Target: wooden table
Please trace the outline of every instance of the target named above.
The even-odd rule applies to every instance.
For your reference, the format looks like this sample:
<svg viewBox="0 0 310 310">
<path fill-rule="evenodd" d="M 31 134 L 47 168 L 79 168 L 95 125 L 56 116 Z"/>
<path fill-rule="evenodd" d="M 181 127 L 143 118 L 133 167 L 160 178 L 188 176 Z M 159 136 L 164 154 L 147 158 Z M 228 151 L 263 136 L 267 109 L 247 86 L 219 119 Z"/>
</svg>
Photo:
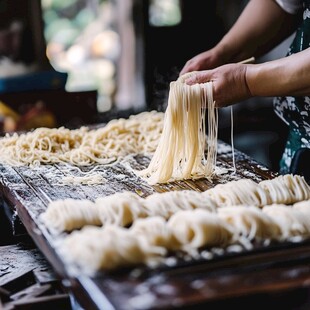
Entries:
<svg viewBox="0 0 310 310">
<path fill-rule="evenodd" d="M 283 244 L 267 248 L 260 247 L 251 252 L 221 254 L 218 249 L 214 249 L 214 259 L 204 257 L 171 265 L 168 263 L 155 269 L 151 269 L 140 267 L 113 273 L 104 273 L 93 278 L 81 275 L 72 276 L 53 247 L 54 239 L 40 222 L 38 217 L 46 208 L 49 202 L 57 199 L 72 198 L 89 199 L 93 200 L 100 196 L 104 196 L 127 190 L 137 193 L 143 197 L 155 192 L 183 189 L 192 189 L 198 191 L 204 191 L 219 183 L 242 178 L 250 178 L 257 182 L 277 175 L 239 151 L 236 151 L 236 159 L 237 173 L 232 173 L 232 154 L 230 146 L 220 141 L 218 159 L 219 166 L 229 169 L 226 178 L 216 177 L 212 183 L 207 180 L 186 181 L 162 185 L 151 186 L 134 174 L 128 165 L 137 169 L 148 166 L 149 157 L 133 156 L 110 167 L 97 166 L 97 172 L 101 174 L 109 181 L 105 184 L 93 186 L 76 185 L 72 186 L 60 186 L 59 181 L 62 176 L 70 174 L 80 175 L 80 171 L 76 169 L 70 172 L 61 165 L 45 165 L 34 170 L 27 167 L 13 167 L 6 165 L 0 165 L 0 187 L 3 198 L 17 213 L 30 235 L 61 278 L 66 279 L 65 283 L 86 309 L 169 309 L 173 308 L 192 309 L 223 302 L 228 298 L 232 300 L 236 298 L 291 291 L 297 289 L 310 286 L 310 243 L 294 244 Z M 85 172 L 91 168 L 82 168 Z"/>
</svg>

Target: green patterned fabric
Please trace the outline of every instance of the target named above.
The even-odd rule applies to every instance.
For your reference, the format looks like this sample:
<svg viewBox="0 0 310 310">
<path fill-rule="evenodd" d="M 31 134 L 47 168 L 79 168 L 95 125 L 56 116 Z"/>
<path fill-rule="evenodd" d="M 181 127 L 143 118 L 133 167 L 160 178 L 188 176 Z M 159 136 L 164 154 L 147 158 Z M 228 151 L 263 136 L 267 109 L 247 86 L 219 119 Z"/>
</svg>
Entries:
<svg viewBox="0 0 310 310">
<path fill-rule="evenodd" d="M 301 148 L 310 148 L 310 96 L 304 97 L 277 97 L 274 101 L 274 109 L 276 113 L 289 127 L 289 133 L 286 145 L 280 164 L 280 173 L 284 174 L 289 173 L 292 160 L 297 150 Z M 296 35 L 290 47 L 287 55 L 294 54 L 306 49 L 310 46 L 310 0 L 305 0 L 303 3 L 304 12 L 303 10 L 302 20 L 298 29 L 297 30 Z"/>
</svg>

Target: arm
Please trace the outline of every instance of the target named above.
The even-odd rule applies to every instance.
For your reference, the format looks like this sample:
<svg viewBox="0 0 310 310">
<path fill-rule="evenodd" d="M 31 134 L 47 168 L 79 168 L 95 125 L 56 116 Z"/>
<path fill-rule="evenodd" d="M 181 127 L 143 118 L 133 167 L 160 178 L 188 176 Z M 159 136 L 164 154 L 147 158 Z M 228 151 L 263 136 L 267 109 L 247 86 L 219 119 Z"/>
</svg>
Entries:
<svg viewBox="0 0 310 310">
<path fill-rule="evenodd" d="M 236 64 L 229 64 L 221 66 L 215 69 L 198 72 L 192 77 L 187 79 L 186 83 L 190 85 L 197 83 L 204 83 L 209 81 L 213 81 L 213 96 L 217 107 L 223 107 L 231 104 L 236 103 L 254 96 L 282 96 L 286 95 L 291 96 L 303 96 L 310 95 L 310 48 L 287 57 L 276 60 L 254 65 Z"/>
<path fill-rule="evenodd" d="M 233 62 L 238 62 L 253 56 L 258 57 L 267 52 L 278 44 L 291 34 L 296 28 L 297 16 L 286 13 L 274 0 L 251 0 L 245 8 L 236 22 L 230 30 L 214 48 L 210 50 L 200 54 L 189 60 L 181 71 L 180 75 L 190 71 L 197 71 L 207 69 L 211 69 L 223 64 Z"/>
<path fill-rule="evenodd" d="M 287 95 L 292 96 L 310 96 L 310 47 L 305 50 L 284 58 L 256 65 L 248 65 L 246 72 L 246 78 L 247 84 L 252 96 L 283 96 Z"/>
<path fill-rule="evenodd" d="M 267 52 L 278 44 L 291 34 L 296 28 L 297 16 L 286 13 L 274 0 L 251 0 L 246 7 L 232 28 L 223 38 L 219 44 L 220 47 L 228 53 L 233 61 L 237 62 L 252 56 L 258 57 Z"/>
</svg>

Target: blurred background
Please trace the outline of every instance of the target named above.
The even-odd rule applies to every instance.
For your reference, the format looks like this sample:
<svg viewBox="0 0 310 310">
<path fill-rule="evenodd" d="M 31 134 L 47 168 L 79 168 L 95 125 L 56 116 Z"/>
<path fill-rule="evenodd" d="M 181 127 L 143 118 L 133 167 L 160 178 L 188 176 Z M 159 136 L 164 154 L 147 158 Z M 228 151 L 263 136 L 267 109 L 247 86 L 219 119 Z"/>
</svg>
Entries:
<svg viewBox="0 0 310 310">
<path fill-rule="evenodd" d="M 169 89 L 169 83 L 177 78 L 180 70 L 188 59 L 216 44 L 236 20 L 248 1 L 237 0 L 233 1 L 225 0 L 209 1 L 199 0 L 5 0 L 0 0 L 0 128 L 3 133 L 42 127 L 66 126 L 70 128 L 106 122 L 113 118 L 124 117 L 147 110 L 165 111 Z M 245 102 L 241 102 L 234 106 L 234 146 L 273 170 L 277 170 L 280 156 L 286 136 L 286 128 L 275 115 L 272 109 L 272 98 L 255 98 Z M 219 138 L 230 144 L 230 108 L 220 109 Z M 291 40 L 290 38 L 256 62 L 261 62 L 284 56 Z"/>
</svg>

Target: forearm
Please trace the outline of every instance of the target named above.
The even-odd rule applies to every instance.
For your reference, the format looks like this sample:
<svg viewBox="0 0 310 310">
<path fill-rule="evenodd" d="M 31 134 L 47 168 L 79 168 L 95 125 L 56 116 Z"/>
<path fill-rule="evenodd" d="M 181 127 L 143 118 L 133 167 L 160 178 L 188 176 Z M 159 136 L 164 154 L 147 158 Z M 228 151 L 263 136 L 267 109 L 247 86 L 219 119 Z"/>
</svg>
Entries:
<svg viewBox="0 0 310 310">
<path fill-rule="evenodd" d="M 303 96 L 310 95 L 310 47 L 308 49 L 293 55 L 273 61 L 255 65 L 247 65 L 246 78 L 247 84 L 252 96 L 282 96 L 286 95 L 291 96 Z"/>
<path fill-rule="evenodd" d="M 237 62 L 253 56 L 257 57 L 267 52 L 291 34 L 295 30 L 297 17 L 289 14 L 282 10 L 274 0 L 251 0 L 243 11 L 237 21 L 216 47 L 218 50 L 228 62 Z"/>
</svg>

